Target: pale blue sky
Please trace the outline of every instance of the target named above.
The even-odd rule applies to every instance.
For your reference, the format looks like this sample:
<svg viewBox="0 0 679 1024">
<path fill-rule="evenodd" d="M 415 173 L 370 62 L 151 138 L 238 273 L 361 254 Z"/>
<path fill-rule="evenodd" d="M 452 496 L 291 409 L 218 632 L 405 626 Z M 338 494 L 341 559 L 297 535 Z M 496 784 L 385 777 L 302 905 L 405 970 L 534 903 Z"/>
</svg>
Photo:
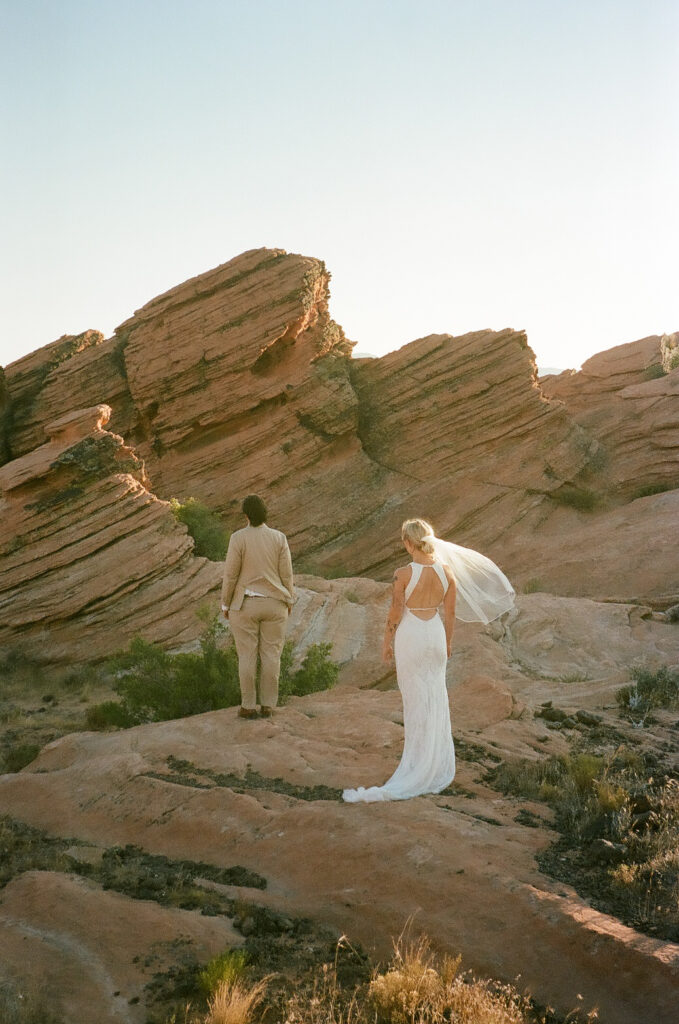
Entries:
<svg viewBox="0 0 679 1024">
<path fill-rule="evenodd" d="M 679 2 L 672 0 L 196 0 L 0 0 L 2 118 L 0 356 L 3 365 L 65 333 L 97 328 L 107 334 L 151 297 L 246 250 L 266 245 L 323 258 L 333 274 L 331 312 L 360 350 L 380 354 L 428 333 L 511 327 L 525 329 L 542 366 L 576 366 L 593 352 L 646 335 L 679 329 L 677 238 L 679 234 Z"/>
</svg>

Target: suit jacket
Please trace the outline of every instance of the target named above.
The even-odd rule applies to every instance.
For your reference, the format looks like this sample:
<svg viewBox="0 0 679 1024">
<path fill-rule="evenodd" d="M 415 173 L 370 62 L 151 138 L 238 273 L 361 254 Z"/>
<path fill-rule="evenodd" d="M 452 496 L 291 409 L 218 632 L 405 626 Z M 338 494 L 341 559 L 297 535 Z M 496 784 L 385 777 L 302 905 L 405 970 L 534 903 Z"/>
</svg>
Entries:
<svg viewBox="0 0 679 1024">
<path fill-rule="evenodd" d="M 225 562 L 222 590 L 222 603 L 226 608 L 237 610 L 241 608 L 247 587 L 265 596 L 279 599 L 291 607 L 294 601 L 293 575 L 290 551 L 285 534 L 263 524 L 256 527 L 250 525 L 233 533 L 230 539 Z"/>
</svg>

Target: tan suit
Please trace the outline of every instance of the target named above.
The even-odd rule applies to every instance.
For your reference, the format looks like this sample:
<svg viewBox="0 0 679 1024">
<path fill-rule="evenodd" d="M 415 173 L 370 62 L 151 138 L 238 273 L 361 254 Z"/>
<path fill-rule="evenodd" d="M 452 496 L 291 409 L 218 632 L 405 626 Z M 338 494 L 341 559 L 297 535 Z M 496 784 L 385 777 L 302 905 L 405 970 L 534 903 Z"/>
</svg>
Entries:
<svg viewBox="0 0 679 1024">
<path fill-rule="evenodd" d="M 239 659 L 239 673 L 243 708 L 252 709 L 257 705 L 256 674 L 258 656 L 260 661 L 260 704 L 273 708 L 277 704 L 281 654 L 284 643 L 288 614 L 294 600 L 293 576 L 290 552 L 285 535 L 263 524 L 256 527 L 249 525 L 231 535 L 225 563 L 222 590 L 222 605 L 227 610 Z M 258 596 L 249 596 L 245 591 L 250 591 Z"/>
</svg>

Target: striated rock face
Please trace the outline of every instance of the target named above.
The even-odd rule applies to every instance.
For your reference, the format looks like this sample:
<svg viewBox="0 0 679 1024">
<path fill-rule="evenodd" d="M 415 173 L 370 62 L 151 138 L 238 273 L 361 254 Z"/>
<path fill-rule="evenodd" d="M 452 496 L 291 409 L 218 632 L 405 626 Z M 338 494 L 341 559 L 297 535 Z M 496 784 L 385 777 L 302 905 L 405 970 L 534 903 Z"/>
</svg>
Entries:
<svg viewBox="0 0 679 1024">
<path fill-rule="evenodd" d="M 536 383 L 534 358 L 522 331 L 478 332 L 462 336 L 435 335 L 420 339 L 383 358 L 356 362 L 352 377 L 360 402 L 360 436 L 367 454 L 382 467 L 400 475 L 397 497 L 381 513 L 378 522 L 362 526 L 354 559 L 370 574 L 382 575 L 393 566 L 394 538 L 398 538 L 401 520 L 418 513 L 432 519 L 440 536 L 480 547 L 501 561 L 505 535 L 513 531 L 529 512 L 552 507 L 553 494 L 586 478 L 593 444 L 558 405 L 546 401 Z"/>
<path fill-rule="evenodd" d="M 48 426 L 49 442 L 0 468 L 0 645 L 21 642 L 33 655 L 56 661 L 75 662 L 98 659 L 125 644 L 136 632 L 165 643 L 180 643 L 195 638 L 201 629 L 194 612 L 204 598 L 215 598 L 220 566 L 193 556 L 193 542 L 182 525 L 176 523 L 167 504 L 150 493 L 143 464 L 119 436 L 104 429 L 112 411 L 106 405 L 70 413 Z"/>
<path fill-rule="evenodd" d="M 126 539 L 133 507 L 169 524 L 167 507 L 153 497 L 140 467 L 144 462 L 155 491 L 162 499 L 196 497 L 222 513 L 231 528 L 241 526 L 240 501 L 250 490 L 262 493 L 270 503 L 272 524 L 288 533 L 296 571 L 314 575 L 386 577 L 403 559 L 398 536 L 402 519 L 419 514 L 431 519 L 440 535 L 480 549 L 496 560 L 517 584 L 564 594 L 651 602 L 659 608 L 679 600 L 679 582 L 666 559 L 652 555 L 672 540 L 675 492 L 611 509 L 641 492 L 676 487 L 679 434 L 675 336 L 644 339 L 592 358 L 580 373 L 537 379 L 533 355 L 522 332 L 511 330 L 425 336 L 380 359 L 351 359 L 351 344 L 328 314 L 328 272 L 320 260 L 259 248 L 182 284 L 148 303 L 106 340 L 96 331 L 65 337 L 8 366 L 0 383 L 0 462 L 4 461 L 5 499 L 14 511 L 3 525 L 6 549 L 15 546 L 6 599 L 18 608 L 34 606 L 44 577 L 35 568 L 41 561 L 17 554 L 46 530 L 45 502 L 54 501 L 49 527 L 52 547 L 41 548 L 49 562 L 63 544 L 70 553 L 75 535 L 89 536 L 88 516 L 107 517 L 110 545 Z M 149 543 L 139 563 L 144 571 L 122 580 L 128 555 L 116 556 L 115 578 L 128 603 L 119 633 L 149 629 L 153 636 L 193 636 L 193 609 L 184 612 L 181 629 L 165 597 L 153 612 L 141 591 L 158 584 L 159 565 L 182 563 L 181 573 L 214 580 L 219 571 L 192 560 L 187 534 L 173 525 L 157 556 Z M 88 478 L 83 489 L 50 454 L 59 444 L 54 425 L 70 413 L 104 403 L 111 408 L 110 429 L 134 447 L 135 471 Z M 79 651 L 80 612 L 54 632 L 59 650 Z M 38 623 L 27 614 L 11 627 L 32 637 Z M 100 567 L 89 561 L 92 580 Z"/>
<path fill-rule="evenodd" d="M 247 491 L 263 491 L 275 512 L 276 524 L 287 532 L 299 566 L 314 571 L 384 575 L 391 569 L 401 519 L 416 512 L 434 517 L 440 532 L 480 542 L 500 557 L 499 537 L 546 496 L 585 477 L 592 454 L 591 442 L 558 405 L 547 402 L 536 385 L 534 360 L 523 333 L 482 331 L 459 338 L 443 335 L 424 338 L 383 359 L 351 362 L 351 344 L 328 314 L 328 272 L 319 260 L 263 249 L 247 253 L 152 300 L 105 341 L 94 332 L 55 343 L 6 368 L 16 426 L 11 435 L 11 454 L 16 458 L 41 442 L 41 428 L 69 409 L 104 401 L 113 408 L 111 427 L 132 442 L 147 465 L 157 493 L 165 498 L 195 496 L 225 513 L 232 525 L 240 525 L 237 506 Z"/>
<path fill-rule="evenodd" d="M 547 397 L 562 401 L 569 415 L 601 443 L 594 480 L 597 489 L 611 493 L 615 498 L 624 500 L 644 494 L 679 488 L 679 366 L 675 363 L 679 334 L 664 336 L 653 336 L 599 353 L 585 362 L 578 373 L 568 371 L 541 379 L 541 387 Z"/>
<path fill-rule="evenodd" d="M 105 374 L 98 375 L 91 399 L 86 393 L 86 374 L 79 373 L 74 390 L 63 384 L 69 378 L 65 367 L 74 356 L 85 356 L 70 365 L 84 366 L 95 349 L 103 342 L 103 334 L 91 330 L 75 336 L 66 335 L 11 364 L 5 370 L 6 389 L 9 400 L 7 434 L 8 447 L 7 459 L 21 456 L 44 442 L 46 424 L 71 410 L 97 404 L 108 396 L 111 386 L 103 387 Z"/>
</svg>

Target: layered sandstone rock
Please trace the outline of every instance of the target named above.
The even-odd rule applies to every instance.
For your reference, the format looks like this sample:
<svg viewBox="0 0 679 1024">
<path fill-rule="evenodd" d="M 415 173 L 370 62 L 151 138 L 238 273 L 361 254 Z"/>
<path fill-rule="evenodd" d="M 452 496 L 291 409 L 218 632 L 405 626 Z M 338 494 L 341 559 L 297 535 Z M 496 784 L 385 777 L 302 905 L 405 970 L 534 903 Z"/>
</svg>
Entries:
<svg viewBox="0 0 679 1024">
<path fill-rule="evenodd" d="M 523 333 L 484 331 L 458 338 L 445 335 L 422 339 L 383 359 L 351 362 L 351 345 L 328 315 L 328 274 L 321 261 L 264 249 L 253 250 L 152 300 L 105 341 L 94 332 L 62 340 L 7 367 L 7 381 L 17 424 L 10 443 L 14 458 L 40 443 L 42 427 L 68 410 L 103 401 L 113 408 L 111 427 L 132 442 L 147 464 L 156 492 L 164 498 L 197 496 L 239 526 L 238 501 L 246 491 L 264 491 L 276 511 L 277 524 L 288 533 L 299 566 L 336 574 L 385 574 L 392 565 L 401 518 L 419 512 L 435 517 L 440 531 L 491 544 L 531 508 L 564 485 L 577 486 L 593 456 L 591 443 L 558 406 L 545 401 L 536 385 L 534 362 Z"/>
<path fill-rule="evenodd" d="M 124 436 L 145 462 L 156 494 L 163 498 L 195 496 L 222 513 L 230 527 L 241 526 L 240 500 L 247 491 L 262 491 L 272 507 L 273 523 L 289 535 L 296 570 L 331 576 L 366 575 L 385 579 L 401 560 L 399 529 L 402 519 L 418 514 L 432 519 L 440 535 L 488 552 L 517 583 L 546 586 L 559 593 L 651 601 L 661 607 L 668 593 L 676 601 L 676 580 L 668 578 L 666 560 L 650 559 L 633 569 L 617 555 L 622 534 L 628 549 L 638 553 L 664 541 L 672 512 L 660 502 L 658 526 L 649 529 L 648 508 L 633 504 L 624 514 L 609 506 L 645 491 L 672 487 L 676 480 L 678 369 L 673 369 L 673 337 L 645 339 L 592 358 L 579 374 L 537 380 L 533 356 L 523 333 L 509 330 L 426 336 L 380 359 L 351 360 L 351 344 L 328 314 L 328 272 L 321 261 L 270 249 L 252 250 L 153 299 L 105 341 L 96 331 L 62 339 L 7 367 L 4 401 L 0 384 L 0 413 L 5 426 L 5 458 L 20 459 L 42 443 L 44 427 L 70 411 L 104 402 L 112 407 L 111 429 Z M 594 572 L 582 571 L 594 543 L 599 554 Z"/>
<path fill-rule="evenodd" d="M 203 600 L 215 601 L 220 566 L 193 556 L 193 543 L 184 526 L 176 522 L 167 503 L 158 500 L 149 490 L 143 464 L 119 436 L 104 429 L 111 409 L 102 405 L 63 416 L 48 426 L 50 441 L 0 468 L 0 643 L 4 646 L 19 644 L 36 657 L 71 663 L 98 659 L 126 643 L 136 632 L 169 645 L 194 639 L 201 629 L 195 611 Z"/>
<path fill-rule="evenodd" d="M 541 379 L 541 387 L 547 397 L 562 401 L 569 414 L 601 443 L 593 478 L 595 488 L 619 500 L 625 500 L 654 492 L 679 488 L 679 365 L 675 365 L 677 334 L 650 337 L 616 347 L 589 358 L 578 373 L 570 371 Z"/>
<path fill-rule="evenodd" d="M 463 336 L 435 335 L 420 339 L 380 359 L 358 361 L 351 375 L 360 401 L 360 434 L 365 450 L 383 469 L 400 474 L 398 495 L 381 509 L 378 521 L 361 527 L 353 558 L 371 574 L 383 575 L 394 565 L 394 544 L 402 519 L 421 514 L 434 521 L 439 535 L 468 545 L 479 546 L 502 563 L 505 536 L 518 529 L 525 516 L 552 509 L 554 497 L 564 487 L 578 488 L 587 477 L 589 465 L 598 447 L 557 405 L 546 401 L 536 383 L 535 359 L 522 331 L 480 331 Z"/>
<path fill-rule="evenodd" d="M 44 443 L 46 424 L 73 410 L 97 404 L 108 397 L 110 386 L 103 387 L 105 375 L 98 376 L 91 396 L 86 395 L 85 377 L 79 374 L 75 391 L 61 385 L 70 360 L 96 349 L 103 341 L 103 335 L 97 331 L 90 330 L 78 335 L 66 335 L 11 364 L 5 370 L 6 389 L 9 398 L 8 425 L 9 458 L 18 458 Z M 82 359 L 75 359 L 70 368 L 83 366 Z"/>
<path fill-rule="evenodd" d="M 679 503 L 679 488 L 666 492 L 636 499 L 621 506 L 598 511 L 580 511 L 566 507 L 557 507 L 546 513 L 526 517 L 518 529 L 504 538 L 503 550 L 504 564 L 516 587 L 570 596 L 587 596 L 598 600 L 629 601 L 663 610 L 679 601 L 679 559 L 675 557 Z"/>
</svg>

